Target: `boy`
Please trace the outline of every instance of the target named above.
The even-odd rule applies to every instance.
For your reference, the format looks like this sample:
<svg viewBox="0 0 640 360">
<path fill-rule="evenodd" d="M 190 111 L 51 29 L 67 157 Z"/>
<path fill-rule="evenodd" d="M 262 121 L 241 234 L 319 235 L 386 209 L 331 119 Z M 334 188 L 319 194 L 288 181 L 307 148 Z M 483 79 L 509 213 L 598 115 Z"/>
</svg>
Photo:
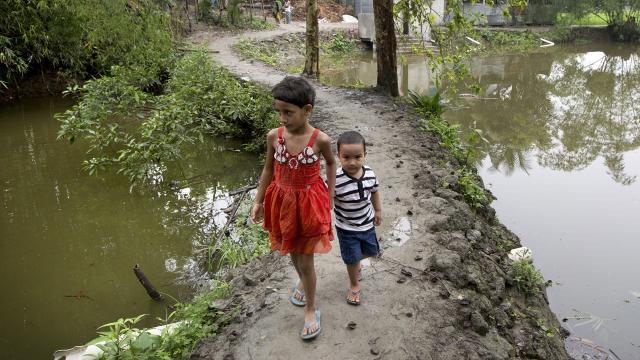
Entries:
<svg viewBox="0 0 640 360">
<path fill-rule="evenodd" d="M 360 305 L 361 288 L 359 284 L 360 260 L 379 255 L 379 246 L 374 226 L 381 225 L 381 203 L 378 189 L 379 185 L 374 173 L 369 167 L 364 165 L 366 153 L 366 146 L 365 141 L 361 134 L 355 131 L 349 131 L 340 135 L 337 143 L 338 157 L 342 167 L 337 169 L 334 202 L 334 209 L 336 221 L 336 229 L 341 251 L 342 258 L 347 267 L 350 283 L 346 298 L 347 303 L 354 305 Z"/>
</svg>

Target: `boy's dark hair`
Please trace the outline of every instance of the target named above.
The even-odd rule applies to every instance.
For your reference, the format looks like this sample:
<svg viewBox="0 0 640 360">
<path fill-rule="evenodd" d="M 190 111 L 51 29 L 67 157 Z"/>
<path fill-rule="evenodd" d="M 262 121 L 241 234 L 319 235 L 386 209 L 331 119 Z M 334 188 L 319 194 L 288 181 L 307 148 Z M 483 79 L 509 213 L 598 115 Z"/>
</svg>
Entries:
<svg viewBox="0 0 640 360">
<path fill-rule="evenodd" d="M 274 98 L 285 102 L 293 104 L 301 108 L 308 104 L 314 106 L 315 98 L 316 94 L 314 89 L 304 78 L 295 76 L 287 76 L 280 82 L 273 87 L 271 91 Z"/>
<path fill-rule="evenodd" d="M 366 145 L 364 137 L 360 133 L 356 131 L 349 131 L 342 133 L 339 137 L 337 141 L 337 147 L 338 153 L 340 150 L 340 146 L 343 144 L 362 144 L 362 145 L 366 154 Z"/>
</svg>

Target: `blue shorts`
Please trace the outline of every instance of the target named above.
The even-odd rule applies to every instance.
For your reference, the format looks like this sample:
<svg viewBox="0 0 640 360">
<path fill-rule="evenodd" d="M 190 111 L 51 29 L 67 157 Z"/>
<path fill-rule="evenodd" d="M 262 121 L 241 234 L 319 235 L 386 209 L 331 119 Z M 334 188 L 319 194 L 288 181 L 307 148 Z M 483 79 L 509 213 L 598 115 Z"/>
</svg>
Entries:
<svg viewBox="0 0 640 360">
<path fill-rule="evenodd" d="M 336 230 L 339 241 L 341 254 L 343 260 L 345 264 L 350 265 L 356 264 L 365 257 L 376 257 L 379 253 L 379 246 L 374 226 L 370 230 L 360 231 L 350 231 L 341 229 L 336 226 Z"/>
</svg>

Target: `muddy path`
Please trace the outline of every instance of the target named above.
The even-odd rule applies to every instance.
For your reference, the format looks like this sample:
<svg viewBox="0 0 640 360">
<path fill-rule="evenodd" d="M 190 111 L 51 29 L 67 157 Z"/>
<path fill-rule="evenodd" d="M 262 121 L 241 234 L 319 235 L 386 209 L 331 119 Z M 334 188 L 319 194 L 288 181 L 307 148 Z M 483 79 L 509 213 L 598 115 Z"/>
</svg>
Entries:
<svg viewBox="0 0 640 360">
<path fill-rule="evenodd" d="M 212 304 L 219 309 L 239 309 L 230 324 L 215 337 L 200 344 L 193 355 L 192 359 L 367 359 L 510 359 L 515 358 L 566 359 L 560 327 L 553 313 L 549 310 L 544 293 L 526 298 L 512 286 L 506 252 L 520 245 L 519 239 L 499 223 L 491 209 L 475 213 L 463 200 L 462 196 L 445 185 L 455 181 L 456 160 L 443 149 L 435 137 L 416 131 L 416 119 L 402 105 L 374 92 L 332 88 L 315 83 L 318 99 L 311 122 L 334 138 L 345 130 L 358 129 L 368 142 L 367 162 L 376 172 L 380 180 L 383 203 L 383 224 L 377 230 L 384 253 L 363 272 L 362 305 L 355 307 L 345 302 L 348 280 L 345 267 L 340 258 L 337 240 L 331 253 L 315 257 L 318 277 L 317 306 L 322 310 L 322 334 L 313 342 L 304 342 L 297 336 L 303 325 L 303 309 L 291 305 L 287 299 L 297 278 L 288 258 L 273 254 L 254 260 L 251 264 L 235 270 L 229 277 L 235 287 L 234 294 L 228 301 Z M 195 42 L 206 43 L 216 61 L 240 76 L 271 86 L 281 80 L 285 74 L 260 63 L 241 60 L 230 48 L 241 36 L 200 32 L 193 37 Z M 275 30 L 241 35 L 263 39 L 295 31 L 305 31 L 302 23 L 294 23 Z M 399 236 L 389 233 L 400 217 L 410 222 L 410 238 L 400 246 Z M 323 31 L 346 26 L 342 24 L 320 24 Z M 346 325 L 355 322 L 355 329 Z"/>
</svg>

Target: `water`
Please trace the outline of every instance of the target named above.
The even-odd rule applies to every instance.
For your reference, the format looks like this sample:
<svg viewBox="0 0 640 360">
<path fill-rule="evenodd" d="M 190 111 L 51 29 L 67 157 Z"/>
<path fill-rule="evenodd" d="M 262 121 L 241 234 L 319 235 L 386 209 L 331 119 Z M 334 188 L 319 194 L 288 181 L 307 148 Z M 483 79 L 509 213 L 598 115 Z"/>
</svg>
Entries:
<svg viewBox="0 0 640 360">
<path fill-rule="evenodd" d="M 0 359 L 35 359 L 50 358 L 54 350 L 80 345 L 94 338 L 96 327 L 121 317 L 131 317 L 145 313 L 149 315 L 141 325 L 152 326 L 160 324 L 155 318 L 166 316 L 166 303 L 154 303 L 147 295 L 133 274 L 132 268 L 137 262 L 158 289 L 180 300 L 188 300 L 193 291 L 187 280 L 200 274 L 193 260 L 193 251 L 202 246 L 217 226 L 227 218 L 220 210 L 230 205 L 227 191 L 257 181 L 259 166 L 256 156 L 234 150 L 240 146 L 231 142 L 213 141 L 192 151 L 179 166 L 172 166 L 163 174 L 166 180 L 191 179 L 172 190 L 166 187 L 151 193 L 130 192 L 127 180 L 110 173 L 103 173 L 98 177 L 89 176 L 81 167 L 87 144 L 77 143 L 73 145 L 57 140 L 58 122 L 53 119 L 53 114 L 64 110 L 72 104 L 64 99 L 48 98 L 28 101 L 0 108 L 0 237 L 0 276 L 3 289 L 0 299 Z"/>
<path fill-rule="evenodd" d="M 472 73 L 481 80 L 481 99 L 457 102 L 462 108 L 445 113 L 447 120 L 461 124 L 464 129 L 479 128 L 490 142 L 476 148 L 482 158 L 479 168 L 486 185 L 499 198 L 493 204 L 501 221 L 520 236 L 523 244 L 533 250 L 535 262 L 546 278 L 557 284 L 548 289 L 551 306 L 560 319 L 569 318 L 564 324 L 575 336 L 587 338 L 613 351 L 623 359 L 640 359 L 640 261 L 640 240 L 637 229 L 640 204 L 640 59 L 637 45 L 588 44 L 568 47 L 558 47 L 534 54 L 495 56 L 474 60 Z"/>
<path fill-rule="evenodd" d="M 467 135 L 471 128 L 481 129 L 488 142 L 475 147 L 480 159 L 478 166 L 486 185 L 499 198 L 493 204 L 501 221 L 520 236 L 523 244 L 533 250 L 535 262 L 546 278 L 554 281 L 555 285 L 548 289 L 551 307 L 574 336 L 593 340 L 607 350 L 611 349 L 622 359 L 640 359 L 640 237 L 637 227 L 640 208 L 640 46 L 604 43 L 590 43 L 572 46 L 556 46 L 525 54 L 492 56 L 472 59 L 471 70 L 482 88 L 478 98 L 453 100 L 445 116 L 448 121 L 460 124 Z M 321 60 L 323 81 L 335 85 L 376 85 L 376 58 L 370 53 L 348 61 Z M 410 56 L 407 63 L 397 68 L 401 94 L 411 90 L 428 93 L 433 84 L 423 60 Z"/>
<path fill-rule="evenodd" d="M 323 83 L 335 86 L 352 86 L 371 87 L 376 86 L 377 76 L 377 62 L 374 52 L 360 52 L 348 58 L 341 56 L 334 56 L 328 55 L 320 58 L 320 79 Z M 420 93 L 426 93 L 434 87 L 435 85 L 428 69 L 427 62 L 420 57 L 408 54 L 398 58 L 398 83 L 400 94 L 405 95 L 410 90 L 416 91 Z"/>
</svg>

